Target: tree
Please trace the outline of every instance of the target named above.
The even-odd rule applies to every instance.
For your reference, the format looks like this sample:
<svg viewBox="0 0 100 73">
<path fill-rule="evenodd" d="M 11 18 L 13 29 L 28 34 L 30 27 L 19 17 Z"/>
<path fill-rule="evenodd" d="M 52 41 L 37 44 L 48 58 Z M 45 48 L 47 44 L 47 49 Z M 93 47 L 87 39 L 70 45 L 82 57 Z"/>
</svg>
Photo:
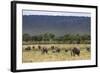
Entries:
<svg viewBox="0 0 100 73">
<path fill-rule="evenodd" d="M 63 40 L 65 41 L 70 40 L 72 39 L 72 35 L 71 34 L 67 34 L 63 36 Z"/>
<path fill-rule="evenodd" d="M 23 33 L 23 41 L 26 41 L 27 42 L 31 40 L 31 36 L 29 34 L 25 33 L 24 35 Z"/>
<path fill-rule="evenodd" d="M 40 35 L 36 35 L 38 36 L 32 36 L 32 41 L 42 41 L 42 36 Z"/>
<path fill-rule="evenodd" d="M 50 41 L 54 40 L 55 36 L 55 35 L 51 33 L 47 34 L 49 35 L 49 41 Z"/>
<path fill-rule="evenodd" d="M 51 33 L 46 33 L 42 35 L 44 41 L 50 41 L 54 39 L 55 35 Z"/>
<path fill-rule="evenodd" d="M 91 36 L 89 34 L 85 34 L 81 36 L 81 43 L 90 44 L 91 43 L 90 39 L 91 41 Z"/>
<path fill-rule="evenodd" d="M 46 34 L 43 34 L 43 40 L 45 41 L 49 41 L 49 38 L 48 33 L 44 33 Z"/>
</svg>

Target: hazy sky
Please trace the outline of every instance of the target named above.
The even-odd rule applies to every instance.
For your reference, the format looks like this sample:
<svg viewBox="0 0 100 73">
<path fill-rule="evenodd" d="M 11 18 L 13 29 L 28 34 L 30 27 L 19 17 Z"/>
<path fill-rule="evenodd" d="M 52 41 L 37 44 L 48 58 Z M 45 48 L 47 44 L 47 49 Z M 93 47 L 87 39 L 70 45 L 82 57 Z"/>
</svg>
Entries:
<svg viewBox="0 0 100 73">
<path fill-rule="evenodd" d="M 47 32 L 52 33 L 58 36 L 64 35 L 68 33 L 75 34 L 90 34 L 91 21 L 90 14 L 91 13 L 82 13 L 76 12 L 78 13 L 74 12 L 76 13 L 72 12 L 55 12 L 41 11 L 43 12 L 39 11 L 23 11 L 23 33 L 28 33 L 32 35 L 37 35 L 47 33 Z"/>
<path fill-rule="evenodd" d="M 52 11 L 53 12 L 49 11 L 36 11 L 28 10 L 24 10 L 23 13 L 23 15 L 44 15 L 57 16 L 79 16 L 90 17 L 91 16 L 90 13 L 82 12 L 70 12 L 60 11 L 62 12 Z"/>
</svg>

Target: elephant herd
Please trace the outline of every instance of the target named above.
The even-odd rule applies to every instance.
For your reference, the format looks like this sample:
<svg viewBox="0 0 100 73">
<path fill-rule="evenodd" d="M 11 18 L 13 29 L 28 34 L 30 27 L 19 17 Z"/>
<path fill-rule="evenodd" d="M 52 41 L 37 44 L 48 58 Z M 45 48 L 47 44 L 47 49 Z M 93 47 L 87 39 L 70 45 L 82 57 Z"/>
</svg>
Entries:
<svg viewBox="0 0 100 73">
<path fill-rule="evenodd" d="M 62 51 L 66 52 L 64 53 L 70 52 L 71 56 L 77 56 L 75 55 L 80 56 L 80 48 L 75 47 L 67 49 L 64 48 L 64 49 L 53 46 L 50 47 L 50 48 L 39 46 L 38 46 L 36 50 L 35 46 L 31 47 L 29 46 L 23 49 L 26 51 L 31 51 L 33 49 L 35 51 L 41 51 L 41 54 L 48 54 L 50 50 L 52 53 L 60 53 Z M 90 52 L 90 48 L 89 47 L 85 49 L 87 50 L 85 51 Z"/>
</svg>

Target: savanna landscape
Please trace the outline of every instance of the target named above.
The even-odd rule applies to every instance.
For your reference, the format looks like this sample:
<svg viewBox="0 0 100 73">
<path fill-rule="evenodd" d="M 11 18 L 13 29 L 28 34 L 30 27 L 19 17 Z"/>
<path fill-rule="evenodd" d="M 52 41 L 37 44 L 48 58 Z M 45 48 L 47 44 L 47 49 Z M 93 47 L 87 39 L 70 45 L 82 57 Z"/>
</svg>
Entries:
<svg viewBox="0 0 100 73">
<path fill-rule="evenodd" d="M 77 46 L 81 47 L 80 52 L 80 56 L 75 55 L 77 56 L 72 56 L 70 51 L 65 51 L 70 49 L 68 48 L 71 47 L 75 45 L 71 44 L 56 44 L 57 47 L 63 46 L 63 47 L 60 52 L 55 52 L 55 53 L 51 50 L 50 49 L 49 45 L 50 46 L 55 44 L 50 44 L 46 45 L 40 45 L 43 46 L 47 46 L 48 50 L 48 53 L 45 53 L 43 54 L 40 49 L 39 51 L 38 48 L 36 48 L 26 51 L 28 50 L 23 50 L 23 62 L 27 63 L 28 62 L 41 62 L 45 61 L 43 62 L 48 61 L 60 61 L 69 60 L 67 61 L 74 60 L 86 60 L 91 59 L 91 55 L 90 53 L 86 48 L 91 46 L 88 44 L 87 45 L 83 44 L 80 44 Z M 38 46 L 36 45 L 26 45 L 29 46 Z M 63 48 L 66 47 L 67 47 L 67 48 Z M 24 46 L 26 46 L 25 44 Z"/>
<path fill-rule="evenodd" d="M 81 37 L 79 36 L 78 35 L 73 37 L 73 40 L 72 39 L 71 35 L 69 38 L 70 40 L 67 40 L 67 42 L 65 42 L 64 36 L 61 40 L 60 38 L 60 42 L 57 38 L 54 42 L 54 37 L 49 38 L 50 39 L 46 39 L 47 38 L 49 37 L 44 37 L 46 38 L 44 39 L 46 40 L 43 41 L 42 37 L 40 41 L 38 40 L 37 42 L 36 39 L 33 38 L 36 41 L 32 41 L 31 42 L 32 38 L 28 41 L 27 40 L 29 37 L 28 37 L 30 35 L 26 34 L 24 36 L 24 40 L 26 40 L 27 41 L 26 43 L 25 41 L 23 43 L 23 49 L 22 49 L 23 51 L 22 56 L 23 54 L 22 58 L 23 56 L 23 62 L 27 63 L 28 62 L 37 62 L 52 61 L 61 61 L 68 60 L 66 61 L 75 60 L 86 60 L 91 59 L 91 54 L 90 50 L 91 46 L 90 47 L 90 42 L 89 38 L 90 39 L 89 35 L 86 35 L 82 37 L 81 35 Z M 71 51 L 75 49 L 76 48 L 75 52 L 73 51 Z M 27 36 L 28 38 L 26 39 L 26 36 Z M 38 39 L 40 39 L 39 37 L 38 35 Z M 50 36 L 48 33 L 49 36 L 50 37 Z M 67 38 L 68 39 L 68 35 Z M 73 41 L 69 41 L 71 40 Z"/>
<path fill-rule="evenodd" d="M 91 43 L 90 26 L 90 17 L 88 15 L 84 16 L 81 14 L 80 16 L 76 16 L 76 14 L 75 12 L 75 16 L 68 16 L 68 13 L 66 16 L 66 12 L 64 16 L 63 15 L 59 13 L 58 16 L 45 14 L 41 15 L 36 15 L 36 12 L 33 11 L 32 10 L 30 15 L 26 15 L 30 13 L 29 11 L 23 11 L 23 27 L 22 44 L 22 63 L 26 63 L 43 62 L 60 61 L 66 61 L 83 60 L 90 60 L 91 58 Z M 40 11 L 39 13 L 41 13 Z"/>
</svg>

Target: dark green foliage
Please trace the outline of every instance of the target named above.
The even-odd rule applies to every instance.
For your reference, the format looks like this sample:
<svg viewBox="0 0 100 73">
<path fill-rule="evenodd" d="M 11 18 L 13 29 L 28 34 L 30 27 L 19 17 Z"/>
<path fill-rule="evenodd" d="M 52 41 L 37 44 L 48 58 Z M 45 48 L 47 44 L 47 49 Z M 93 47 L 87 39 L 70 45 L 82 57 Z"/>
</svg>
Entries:
<svg viewBox="0 0 100 73">
<path fill-rule="evenodd" d="M 40 43 L 61 43 L 74 44 L 90 44 L 91 36 L 88 34 L 81 35 L 77 34 L 67 34 L 63 36 L 55 36 L 55 34 L 50 33 L 47 33 L 39 35 L 31 36 L 28 34 L 23 34 L 23 41 L 26 42 Z"/>
<path fill-rule="evenodd" d="M 31 41 L 31 36 L 29 34 L 25 33 L 25 35 L 24 33 L 22 39 L 23 37 L 23 41 L 27 41 L 25 42 Z"/>
</svg>

